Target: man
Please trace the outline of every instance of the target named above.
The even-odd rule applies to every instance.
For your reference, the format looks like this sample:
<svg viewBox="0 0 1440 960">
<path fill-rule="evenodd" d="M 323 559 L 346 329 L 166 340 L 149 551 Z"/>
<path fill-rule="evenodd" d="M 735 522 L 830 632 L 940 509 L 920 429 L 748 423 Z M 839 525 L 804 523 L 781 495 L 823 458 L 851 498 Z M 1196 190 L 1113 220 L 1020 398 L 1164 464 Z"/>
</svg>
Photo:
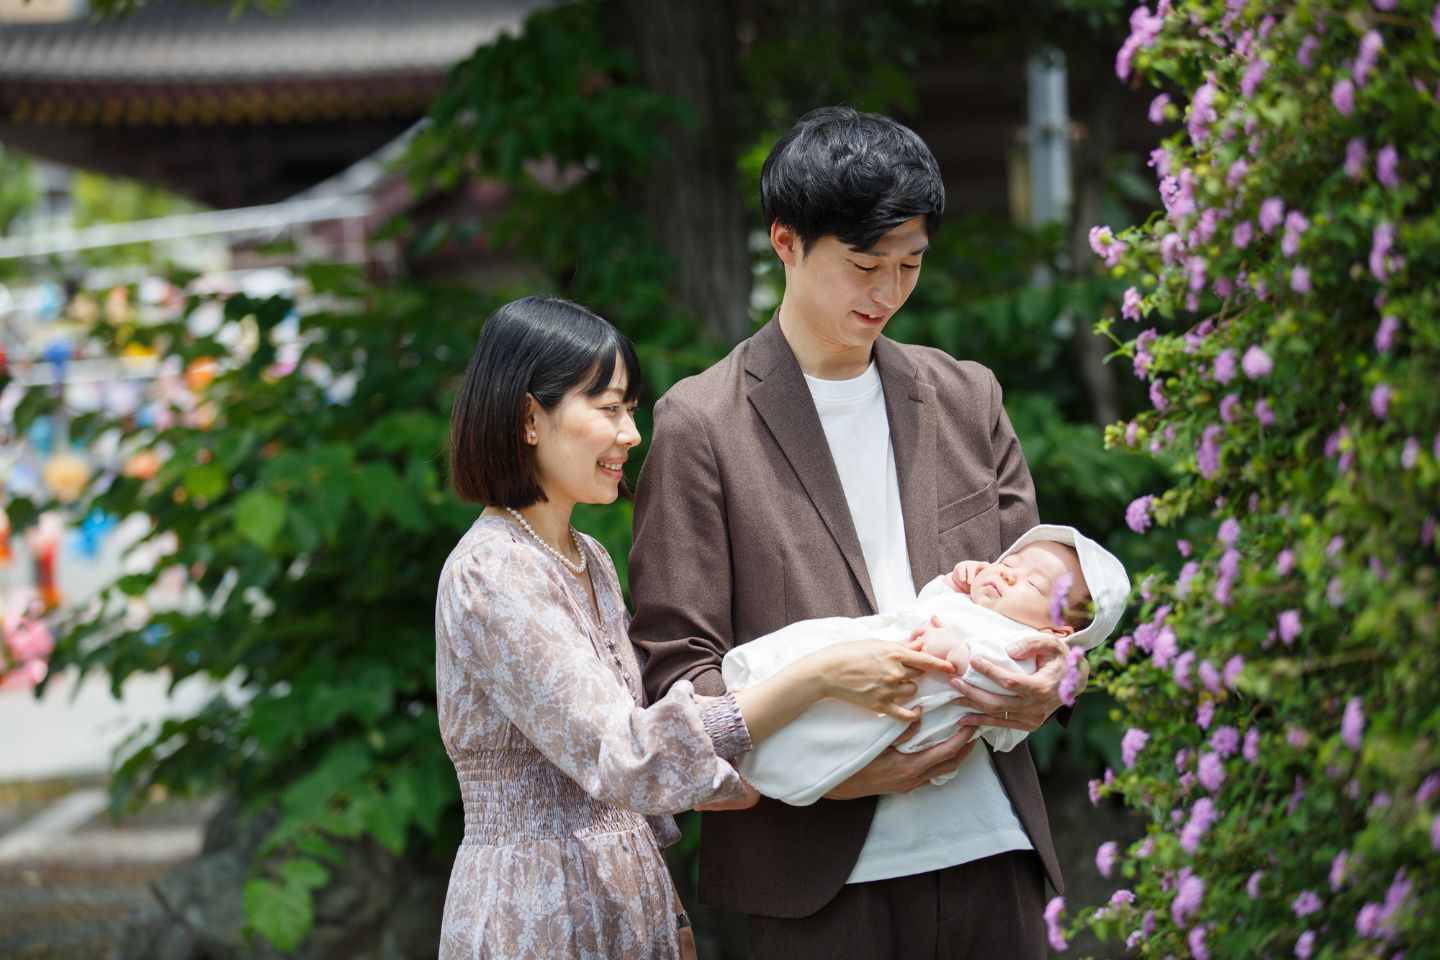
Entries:
<svg viewBox="0 0 1440 960">
<path fill-rule="evenodd" d="M 940 224 L 945 194 L 935 159 L 918 135 L 888 118 L 831 107 L 807 114 L 773 147 L 762 172 L 762 212 L 786 280 L 776 317 L 709 371 L 675 385 L 656 405 L 654 437 L 639 482 L 630 578 L 636 610 L 630 636 L 647 654 L 646 683 L 652 697 L 685 678 L 702 694 L 723 693 L 719 661 L 730 647 L 805 618 L 866 615 L 906 604 L 955 557 L 993 557 L 1038 520 L 1031 480 L 992 373 L 980 365 L 885 339 L 882 330 L 915 287 L 925 250 Z M 912 755 L 890 750 L 812 807 L 791 807 L 763 798 L 751 809 L 704 814 L 700 885 L 701 901 L 749 914 L 750 955 L 755 958 L 1044 957 L 1044 878 L 1061 885 L 1035 769 L 1026 746 L 996 756 L 965 741 L 980 722 L 1033 730 L 1056 710 L 1065 649 L 1059 640 L 1035 638 L 1010 650 L 1017 659 L 1035 655 L 1041 668 L 1031 677 L 976 663 L 1018 696 L 1007 700 L 962 684 L 961 691 L 979 708 L 949 741 Z M 939 787 L 929 780 L 958 769 L 958 775 Z M 933 823 L 956 825 L 938 840 Z"/>
</svg>

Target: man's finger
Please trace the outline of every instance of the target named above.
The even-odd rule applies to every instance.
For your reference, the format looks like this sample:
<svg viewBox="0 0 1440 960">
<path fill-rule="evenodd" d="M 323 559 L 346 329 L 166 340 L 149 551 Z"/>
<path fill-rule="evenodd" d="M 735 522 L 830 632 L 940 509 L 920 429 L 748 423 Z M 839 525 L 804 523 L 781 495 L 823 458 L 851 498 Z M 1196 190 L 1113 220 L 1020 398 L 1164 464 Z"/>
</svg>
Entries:
<svg viewBox="0 0 1440 960">
<path fill-rule="evenodd" d="M 978 741 L 973 739 L 960 746 L 953 756 L 939 761 L 925 768 L 921 778 L 923 782 L 937 777 L 956 771 L 975 747 Z M 970 731 L 963 731 L 956 736 L 970 737 Z M 916 757 L 922 757 L 929 751 L 923 751 Z"/>
<path fill-rule="evenodd" d="M 1017 691 L 1034 689 L 1036 685 L 1032 675 L 1023 674 L 1003 667 L 991 661 L 981 657 L 973 657 L 970 662 L 970 667 L 1008 690 Z"/>
<path fill-rule="evenodd" d="M 902 743 L 908 741 L 917 733 L 920 728 L 920 722 L 917 720 L 906 727 L 904 731 L 895 739 L 894 743 Z"/>
</svg>

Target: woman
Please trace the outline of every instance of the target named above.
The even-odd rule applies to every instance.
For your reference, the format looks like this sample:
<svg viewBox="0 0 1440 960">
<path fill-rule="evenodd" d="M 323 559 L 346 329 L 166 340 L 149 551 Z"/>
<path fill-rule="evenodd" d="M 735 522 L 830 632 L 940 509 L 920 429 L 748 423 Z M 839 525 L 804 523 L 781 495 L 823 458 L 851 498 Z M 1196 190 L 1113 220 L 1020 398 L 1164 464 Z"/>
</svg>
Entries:
<svg viewBox="0 0 1440 960">
<path fill-rule="evenodd" d="M 581 306 L 556 298 L 528 297 L 504 306 L 489 318 L 456 400 L 451 425 L 452 472 L 460 496 L 487 506 L 444 564 L 437 601 L 437 689 L 441 732 L 460 781 L 467 831 L 452 872 L 442 929 L 441 958 L 672 958 L 680 955 L 676 919 L 684 917 L 658 850 L 679 836 L 666 814 L 703 804 L 747 805 L 755 799 L 728 761 L 827 695 L 908 720 L 914 716 L 898 704 L 915 694 L 913 679 L 926 670 L 954 671 L 949 663 L 898 644 L 875 640 L 838 645 L 801 660 L 763 684 L 718 698 L 698 697 L 685 681 L 645 708 L 638 664 L 625 632 L 627 619 L 613 563 L 597 542 L 569 526 L 576 503 L 612 503 L 625 489 L 622 468 L 640 438 L 632 418 L 640 383 L 634 349 L 609 323 Z"/>
</svg>

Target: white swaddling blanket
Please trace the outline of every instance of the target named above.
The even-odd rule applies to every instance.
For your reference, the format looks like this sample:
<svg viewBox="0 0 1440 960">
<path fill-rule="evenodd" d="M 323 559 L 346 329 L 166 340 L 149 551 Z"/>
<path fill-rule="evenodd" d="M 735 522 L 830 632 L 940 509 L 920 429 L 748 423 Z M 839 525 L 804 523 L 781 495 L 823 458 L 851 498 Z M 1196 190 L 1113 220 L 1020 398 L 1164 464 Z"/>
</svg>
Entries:
<svg viewBox="0 0 1440 960">
<path fill-rule="evenodd" d="M 914 602 L 894 612 L 858 618 L 837 617 L 800 621 L 732 649 L 724 658 L 721 671 L 728 690 L 740 690 L 766 679 L 797 659 L 835 643 L 870 638 L 905 642 L 934 615 L 963 635 L 969 645 L 971 657 L 982 657 L 1009 669 L 1032 674 L 1036 668 L 1034 660 L 1014 661 L 1006 652 L 1007 645 L 1038 631 L 975 604 L 969 596 L 956 592 L 941 575 L 927 584 Z M 907 725 L 902 721 L 840 700 L 826 698 L 756 746 L 739 760 L 740 773 L 763 794 L 794 805 L 809 805 L 855 773 L 893 743 Z M 959 694 L 941 673 L 927 673 L 920 678 L 916 696 L 906 706 L 922 710 L 919 732 L 896 749 L 912 753 L 953 737 L 960 716 L 978 711 L 955 701 Z M 995 750 L 1010 751 L 1025 738 L 1024 731 L 983 725 L 979 733 Z M 966 682 L 999 695 L 1010 694 L 972 668 L 965 673 Z"/>
</svg>

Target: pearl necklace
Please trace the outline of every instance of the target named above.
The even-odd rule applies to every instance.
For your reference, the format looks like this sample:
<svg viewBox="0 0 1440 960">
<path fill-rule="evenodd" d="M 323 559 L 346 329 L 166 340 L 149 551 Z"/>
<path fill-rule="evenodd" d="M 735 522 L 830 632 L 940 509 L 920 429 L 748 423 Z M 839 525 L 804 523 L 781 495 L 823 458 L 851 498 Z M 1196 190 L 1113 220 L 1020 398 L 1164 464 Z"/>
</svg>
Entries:
<svg viewBox="0 0 1440 960">
<path fill-rule="evenodd" d="M 557 559 L 568 569 L 577 575 L 583 574 L 587 570 L 588 559 L 579 539 L 578 533 L 572 525 L 569 529 L 580 559 L 578 564 L 571 561 L 558 550 L 543 539 L 534 529 L 518 510 L 506 506 L 505 509 L 543 549 L 547 551 Z"/>
</svg>

